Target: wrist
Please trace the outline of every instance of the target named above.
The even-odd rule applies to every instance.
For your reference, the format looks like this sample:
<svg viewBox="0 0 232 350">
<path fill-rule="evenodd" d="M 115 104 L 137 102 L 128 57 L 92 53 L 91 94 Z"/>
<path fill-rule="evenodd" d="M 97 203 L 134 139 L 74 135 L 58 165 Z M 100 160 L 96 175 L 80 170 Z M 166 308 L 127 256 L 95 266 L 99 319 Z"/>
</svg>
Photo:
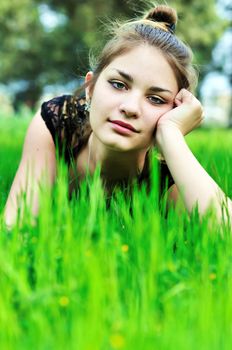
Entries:
<svg viewBox="0 0 232 350">
<path fill-rule="evenodd" d="M 168 143 L 173 145 L 174 140 L 177 138 L 183 138 L 183 134 L 182 133 L 177 127 L 164 125 L 160 125 L 157 129 L 155 139 L 156 137 L 156 144 L 161 151 L 162 151 L 163 147 Z"/>
</svg>

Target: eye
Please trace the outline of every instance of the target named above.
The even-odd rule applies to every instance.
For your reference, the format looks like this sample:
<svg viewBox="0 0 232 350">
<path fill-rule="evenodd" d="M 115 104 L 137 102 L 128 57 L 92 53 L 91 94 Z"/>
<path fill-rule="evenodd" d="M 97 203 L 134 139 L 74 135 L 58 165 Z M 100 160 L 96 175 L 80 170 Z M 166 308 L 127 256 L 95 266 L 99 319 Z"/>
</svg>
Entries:
<svg viewBox="0 0 232 350">
<path fill-rule="evenodd" d="M 157 96 L 148 96 L 148 98 L 151 102 L 151 103 L 156 105 L 165 104 L 166 102 L 166 101 Z"/>
<path fill-rule="evenodd" d="M 119 90 L 127 89 L 127 88 L 126 84 L 120 81 L 112 80 L 107 81 L 116 89 Z"/>
</svg>

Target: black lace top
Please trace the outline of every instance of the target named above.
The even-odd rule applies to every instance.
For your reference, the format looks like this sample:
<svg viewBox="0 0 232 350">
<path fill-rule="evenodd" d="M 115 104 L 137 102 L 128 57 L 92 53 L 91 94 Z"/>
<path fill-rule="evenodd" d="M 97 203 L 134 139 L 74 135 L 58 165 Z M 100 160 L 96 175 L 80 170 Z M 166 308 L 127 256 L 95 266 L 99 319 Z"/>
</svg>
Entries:
<svg viewBox="0 0 232 350">
<path fill-rule="evenodd" d="M 41 111 L 41 115 L 47 126 L 51 134 L 57 148 L 58 146 L 59 156 L 64 155 L 66 163 L 70 166 L 71 160 L 76 158 L 82 147 L 86 144 L 91 133 L 91 127 L 89 121 L 88 114 L 85 110 L 85 98 L 81 97 L 76 97 L 72 95 L 65 95 L 56 97 L 42 104 Z M 160 194 L 162 194 L 165 187 L 169 188 L 174 182 L 167 166 L 163 160 L 159 160 L 160 172 Z M 145 181 L 149 184 L 150 183 L 149 170 L 149 158 L 147 154 L 143 170 L 138 179 L 139 184 Z"/>
</svg>

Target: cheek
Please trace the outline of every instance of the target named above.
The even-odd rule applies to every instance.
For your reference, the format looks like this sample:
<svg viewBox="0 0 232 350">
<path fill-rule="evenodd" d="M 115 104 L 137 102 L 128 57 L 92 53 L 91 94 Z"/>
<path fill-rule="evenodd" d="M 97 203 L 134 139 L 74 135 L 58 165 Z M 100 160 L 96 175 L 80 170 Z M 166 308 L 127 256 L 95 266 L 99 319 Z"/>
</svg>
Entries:
<svg viewBox="0 0 232 350">
<path fill-rule="evenodd" d="M 91 109 L 89 119 L 92 130 L 96 132 L 99 132 L 99 130 L 102 130 L 103 126 L 105 129 L 107 119 L 109 116 L 109 115 L 106 103 L 105 103 L 104 99 L 101 98 L 100 100 L 98 99 L 92 100 L 91 107 Z M 102 103 L 100 102 L 99 104 L 99 101 L 102 101 Z"/>
<path fill-rule="evenodd" d="M 155 128 L 158 121 L 161 116 L 165 113 L 164 110 L 158 110 L 160 111 L 156 111 L 152 113 L 151 113 L 145 122 L 147 126 L 148 131 L 149 130 L 153 130 Z"/>
<path fill-rule="evenodd" d="M 171 110 L 173 109 L 173 105 L 171 104 L 167 104 L 169 105 L 166 105 L 158 109 L 153 116 L 153 120 L 156 121 L 153 123 L 157 124 L 158 120 L 165 114 Z"/>
<path fill-rule="evenodd" d="M 164 106 L 166 107 L 160 108 L 154 112 L 154 111 L 150 114 L 146 122 L 148 133 L 149 134 L 154 135 L 158 121 L 164 114 L 168 112 L 173 108 L 172 105 Z"/>
</svg>

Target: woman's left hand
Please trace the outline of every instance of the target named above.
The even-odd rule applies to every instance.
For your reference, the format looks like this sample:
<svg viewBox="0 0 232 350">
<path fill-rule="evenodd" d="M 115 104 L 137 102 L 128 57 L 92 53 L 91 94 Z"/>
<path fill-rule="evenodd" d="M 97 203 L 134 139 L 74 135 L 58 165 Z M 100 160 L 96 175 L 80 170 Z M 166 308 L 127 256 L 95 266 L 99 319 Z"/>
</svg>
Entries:
<svg viewBox="0 0 232 350">
<path fill-rule="evenodd" d="M 160 129 L 167 128 L 174 128 L 179 130 L 184 135 L 188 134 L 191 131 L 200 125 L 203 120 L 203 110 L 202 106 L 200 102 L 192 93 L 185 89 L 181 89 L 175 98 L 174 103 L 175 107 L 171 110 L 164 114 L 160 117 L 157 123 L 156 136 Z"/>
</svg>

